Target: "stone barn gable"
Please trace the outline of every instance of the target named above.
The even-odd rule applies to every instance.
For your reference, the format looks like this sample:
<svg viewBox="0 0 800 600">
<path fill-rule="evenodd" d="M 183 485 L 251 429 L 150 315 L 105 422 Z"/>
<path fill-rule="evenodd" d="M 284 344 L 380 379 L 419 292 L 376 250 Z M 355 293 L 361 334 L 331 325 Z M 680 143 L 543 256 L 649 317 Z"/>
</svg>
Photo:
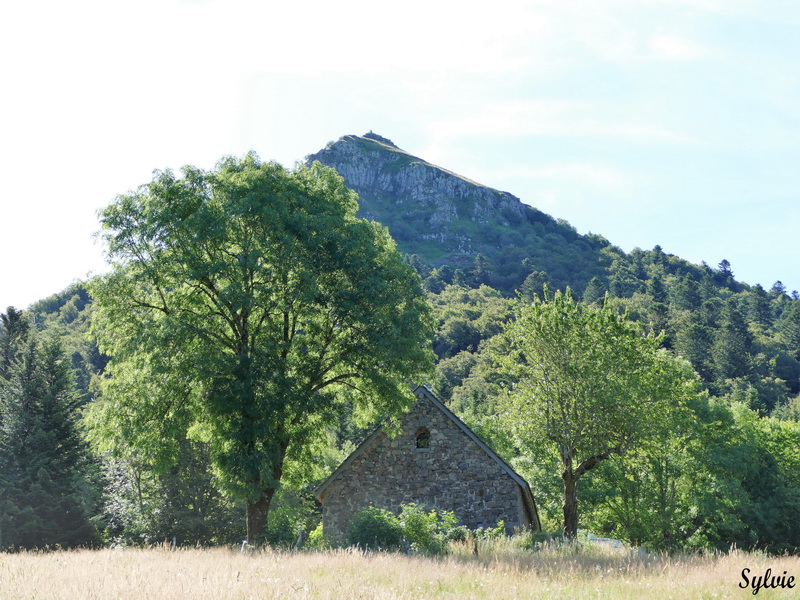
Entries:
<svg viewBox="0 0 800 600">
<path fill-rule="evenodd" d="M 530 488 L 524 480 L 424 386 L 420 386 L 413 392 L 419 401 L 400 420 L 399 434 L 392 438 L 380 426 L 361 443 L 356 449 L 313 493 L 322 505 L 324 534 L 341 542 L 346 536 L 349 522 L 358 511 L 371 505 L 399 513 L 401 504 L 416 503 L 441 510 L 453 511 L 463 525 L 472 528 L 493 526 L 504 519 L 508 533 L 517 528 L 541 529 L 538 514 Z"/>
</svg>

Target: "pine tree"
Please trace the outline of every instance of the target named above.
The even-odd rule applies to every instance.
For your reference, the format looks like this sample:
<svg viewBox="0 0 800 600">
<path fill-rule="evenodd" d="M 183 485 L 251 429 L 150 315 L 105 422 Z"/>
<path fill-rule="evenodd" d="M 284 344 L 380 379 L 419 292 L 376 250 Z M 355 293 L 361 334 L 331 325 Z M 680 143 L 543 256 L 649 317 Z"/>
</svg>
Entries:
<svg viewBox="0 0 800 600">
<path fill-rule="evenodd" d="M 529 302 L 533 301 L 534 297 L 542 298 L 545 286 L 548 284 L 548 277 L 546 272 L 542 271 L 533 271 L 526 277 L 519 290 L 520 293 L 525 300 Z"/>
<path fill-rule="evenodd" d="M 749 315 L 751 319 L 765 327 L 771 326 L 774 319 L 769 295 L 760 284 L 756 284 L 751 291 L 749 307 Z"/>
<path fill-rule="evenodd" d="M 753 338 L 741 313 L 733 302 L 729 301 L 723 308 L 721 328 L 717 332 L 712 351 L 715 372 L 717 376 L 718 383 L 723 383 L 727 379 L 732 379 L 749 376 L 751 372 L 751 353 Z"/>
<path fill-rule="evenodd" d="M 678 280 L 673 288 L 674 302 L 675 306 L 679 309 L 686 310 L 696 310 L 700 306 L 702 301 L 698 283 L 688 274 Z"/>
<path fill-rule="evenodd" d="M 778 326 L 780 338 L 783 342 L 790 355 L 800 361 L 800 302 L 793 301 L 784 312 Z"/>
<path fill-rule="evenodd" d="M 484 284 L 488 285 L 490 281 L 492 267 L 491 262 L 487 257 L 480 253 L 475 256 L 472 272 L 473 280 L 476 286 Z"/>
<path fill-rule="evenodd" d="M 18 358 L 8 369 L 8 377 L 0 389 L 0 399 L 4 417 L 0 433 L 0 548 L 30 548 L 56 545 L 66 547 L 93 543 L 96 534 L 89 519 L 91 491 L 86 474 L 88 465 L 87 448 L 78 431 L 76 420 L 76 399 L 69 365 L 59 342 L 54 340 L 39 341 L 32 334 Z"/>
<path fill-rule="evenodd" d="M 6 378 L 9 367 L 24 345 L 27 335 L 29 327 L 29 322 L 24 316 L 22 311 L 17 310 L 12 306 L 7 308 L 6 314 L 0 314 L 0 378 Z"/>
<path fill-rule="evenodd" d="M 675 344 L 675 351 L 689 361 L 697 372 L 707 381 L 712 378 L 711 359 L 711 350 L 713 342 L 713 330 L 710 329 L 702 311 L 692 311 L 684 324 L 677 330 Z"/>
<path fill-rule="evenodd" d="M 605 296 L 606 291 L 601 281 L 598 277 L 593 277 L 589 282 L 583 293 L 582 299 L 585 304 L 592 304 L 601 301 Z"/>
</svg>

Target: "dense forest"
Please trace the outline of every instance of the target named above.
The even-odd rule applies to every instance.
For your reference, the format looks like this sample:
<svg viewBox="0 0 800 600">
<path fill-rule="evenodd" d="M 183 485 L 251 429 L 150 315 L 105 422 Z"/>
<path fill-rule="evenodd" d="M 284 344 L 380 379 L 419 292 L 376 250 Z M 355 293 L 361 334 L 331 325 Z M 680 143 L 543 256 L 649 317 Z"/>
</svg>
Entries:
<svg viewBox="0 0 800 600">
<path fill-rule="evenodd" d="M 694 382 L 644 442 L 590 471 L 580 483 L 580 526 L 592 532 L 655 548 L 761 548 L 774 552 L 796 552 L 800 545 L 800 355 L 800 296 L 777 282 L 768 290 L 737 281 L 727 260 L 714 267 L 693 264 L 655 248 L 626 253 L 598 235 L 581 236 L 569 225 L 503 197 L 503 214 L 471 224 L 474 247 L 445 247 L 455 238 L 423 239 L 410 233 L 419 229 L 412 214 L 394 219 L 409 231 L 393 231 L 407 263 L 417 272 L 432 310 L 436 364 L 427 384 L 530 483 L 546 530 L 559 531 L 562 494 L 557 455 L 543 445 L 519 442 L 505 407 L 510 385 L 497 363 L 506 351 L 501 335 L 523 304 L 531 304 L 566 289 L 583 307 L 604 307 L 658 340 L 661 352 L 684 363 Z M 117 443 L 130 432 L 100 435 L 97 410 L 108 399 L 109 357 L 99 351 L 96 320 L 97 308 L 86 283 L 78 283 L 21 311 L 9 306 L 0 319 L 0 549 L 90 545 L 127 545 L 173 540 L 182 545 L 241 543 L 245 507 L 224 493 L 213 463 L 213 446 L 203 435 L 182 435 L 170 440 L 170 458 Z M 289 545 L 319 525 L 320 513 L 311 492 L 377 423 L 353 407 L 325 424 L 324 435 L 303 452 L 288 453 L 263 536 L 268 543 Z M 373 199 L 370 210 L 377 219 L 386 208 Z M 148 401 L 158 402 L 161 389 L 150 389 Z M 404 166 L 413 165 L 413 157 L 400 156 Z M 450 221 L 456 229 L 470 219 Z"/>
<path fill-rule="evenodd" d="M 639 323 L 645 332 L 660 333 L 664 350 L 687 360 L 698 374 L 701 387 L 681 416 L 648 444 L 591 472 L 583 484 L 581 526 L 618 538 L 655 547 L 762 547 L 777 551 L 797 549 L 800 539 L 795 515 L 800 508 L 800 421 L 800 361 L 800 302 L 795 291 L 790 296 L 779 281 L 769 290 L 736 282 L 725 260 L 715 269 L 690 265 L 655 248 L 651 251 L 617 252 L 605 277 L 592 279 L 581 294 L 584 304 L 603 304 Z M 488 285 L 468 287 L 440 282 L 444 268 L 431 270 L 426 279 L 439 320 L 435 348 L 438 358 L 434 386 L 443 399 L 533 483 L 541 511 L 554 529 L 560 515 L 561 489 L 556 457 L 516 446 L 496 409 L 507 388 L 497 373 L 495 340 L 504 322 L 514 318 L 513 301 Z M 529 276 L 518 293 L 525 302 L 544 292 L 548 277 L 538 272 Z M 481 265 L 469 274 L 486 272 Z"/>
<path fill-rule="evenodd" d="M 583 303 L 605 303 L 650 331 L 663 332 L 663 347 L 689 361 L 701 378 L 703 389 L 688 412 L 658 439 L 596 470 L 582 483 L 581 528 L 653 547 L 761 547 L 777 552 L 800 548 L 800 397 L 800 300 L 778 282 L 769 290 L 737 282 L 725 261 L 715 269 L 689 264 L 660 250 L 621 252 L 609 247 L 610 265 L 603 277 L 594 277 L 581 293 Z M 82 408 L 97 399 L 106 362 L 89 333 L 93 305 L 84 285 L 77 284 L 20 312 L 10 309 L 3 315 L 1 339 L 4 384 L 0 474 L 3 482 L 3 547 L 153 542 L 166 539 L 205 544 L 240 542 L 243 509 L 217 490 L 204 444 L 182 439 L 180 460 L 165 468 L 136 455 L 116 455 L 86 443 L 87 422 L 81 423 Z M 436 371 L 431 383 L 438 395 L 531 482 L 546 527 L 555 532 L 559 525 L 561 490 L 554 457 L 540 454 L 536 460 L 516 445 L 494 407 L 505 391 L 493 365 L 492 341 L 514 315 L 513 298 L 492 287 L 493 265 L 476 257 L 474 267 L 465 271 L 428 267 L 418 255 L 409 257 L 425 282 L 436 319 Z M 281 488 L 267 528 L 270 543 L 293 544 L 301 531 L 315 528 L 320 517 L 310 492 L 353 449 L 370 427 L 350 419 L 328 433 L 329 446 L 319 449 L 319 462 L 300 468 Z M 550 280 L 544 272 L 532 271 L 518 291 L 523 301 L 542 295 Z M 58 386 L 35 401 L 35 381 L 58 380 Z M 35 444 L 19 442 L 23 426 L 28 437 L 43 436 Z M 48 471 L 47 486 L 34 476 L 33 469 Z"/>
</svg>

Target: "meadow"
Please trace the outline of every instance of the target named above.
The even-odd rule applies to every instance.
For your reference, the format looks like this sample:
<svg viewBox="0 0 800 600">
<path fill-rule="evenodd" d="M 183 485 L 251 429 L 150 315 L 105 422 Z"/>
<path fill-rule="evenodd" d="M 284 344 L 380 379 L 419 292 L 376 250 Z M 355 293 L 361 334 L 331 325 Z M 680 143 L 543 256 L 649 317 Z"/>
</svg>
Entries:
<svg viewBox="0 0 800 600">
<path fill-rule="evenodd" d="M 463 544 L 444 557 L 428 557 L 347 549 L 299 552 L 264 550 L 244 554 L 237 549 L 172 549 L 167 546 L 144 549 L 109 549 L 0 554 L 0 599 L 73 600 L 170 600 L 188 598 L 195 600 L 235 600 L 286 598 L 387 599 L 472 598 L 479 599 L 530 598 L 696 599 L 753 598 L 754 588 L 741 589 L 743 569 L 750 569 L 748 580 L 770 569 L 772 575 L 800 578 L 800 557 L 777 557 L 734 550 L 725 554 L 666 555 L 588 545 L 579 548 L 547 547 L 533 553 L 512 548 L 481 547 L 476 557 L 473 547 Z M 800 582 L 795 588 L 758 589 L 755 598 L 800 598 Z"/>
</svg>

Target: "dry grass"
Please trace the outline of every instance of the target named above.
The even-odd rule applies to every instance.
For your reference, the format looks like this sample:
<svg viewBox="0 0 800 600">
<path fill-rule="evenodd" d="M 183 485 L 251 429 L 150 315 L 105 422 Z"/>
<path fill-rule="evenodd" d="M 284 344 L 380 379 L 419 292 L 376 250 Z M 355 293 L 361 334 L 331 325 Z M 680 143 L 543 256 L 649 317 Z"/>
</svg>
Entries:
<svg viewBox="0 0 800 600">
<path fill-rule="evenodd" d="M 753 598 L 752 591 L 738 588 L 743 567 L 762 574 L 768 567 L 779 575 L 786 571 L 800 580 L 800 558 L 733 552 L 725 556 L 699 555 L 672 557 L 596 547 L 571 548 L 546 548 L 534 554 L 515 548 L 483 548 L 477 558 L 466 544 L 444 559 L 345 550 L 293 553 L 266 551 L 248 554 L 226 549 L 180 549 L 173 552 L 167 548 L 0 554 L 0 599 L 5 600 L 30 599 L 133 599 L 152 600 L 189 598 L 199 600 L 291 598 L 382 599 L 405 598 L 612 598 L 682 599 L 701 598 Z M 757 598 L 799 598 L 800 582 L 795 589 L 761 590 Z"/>
</svg>

